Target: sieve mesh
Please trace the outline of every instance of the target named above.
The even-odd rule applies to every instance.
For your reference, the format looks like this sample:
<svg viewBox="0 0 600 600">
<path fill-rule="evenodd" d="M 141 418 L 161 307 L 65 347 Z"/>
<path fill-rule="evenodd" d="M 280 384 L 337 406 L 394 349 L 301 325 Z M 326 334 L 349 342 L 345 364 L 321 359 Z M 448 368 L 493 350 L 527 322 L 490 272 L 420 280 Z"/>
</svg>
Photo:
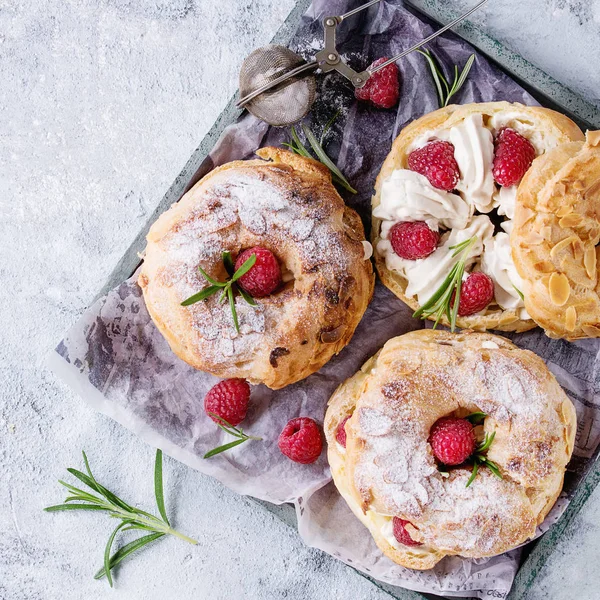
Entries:
<svg viewBox="0 0 600 600">
<path fill-rule="evenodd" d="M 315 99 L 316 87 L 315 77 L 311 74 L 304 73 L 289 79 L 272 89 L 264 92 L 246 104 L 248 111 L 258 118 L 274 126 L 288 126 L 300 120 L 308 113 Z M 254 51 L 244 60 L 240 73 L 240 97 L 243 97 L 257 89 L 305 62 L 302 58 L 287 48 L 277 45 L 269 45 Z"/>
</svg>

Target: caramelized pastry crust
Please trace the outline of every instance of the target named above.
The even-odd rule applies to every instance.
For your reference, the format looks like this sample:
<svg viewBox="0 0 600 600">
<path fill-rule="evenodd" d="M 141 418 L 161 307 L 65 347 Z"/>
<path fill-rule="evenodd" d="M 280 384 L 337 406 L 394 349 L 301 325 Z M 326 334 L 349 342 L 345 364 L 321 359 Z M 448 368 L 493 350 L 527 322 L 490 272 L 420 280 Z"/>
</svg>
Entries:
<svg viewBox="0 0 600 600">
<path fill-rule="evenodd" d="M 366 253 L 370 249 L 358 214 L 346 206 L 332 184 L 329 170 L 319 163 L 276 148 L 264 148 L 256 152 L 262 159 L 230 162 L 212 171 L 199 182 L 176 204 L 159 218 L 148 233 L 145 257 L 138 279 L 150 316 L 176 354 L 192 366 L 223 378 L 243 378 L 254 384 L 262 383 L 276 389 L 305 378 L 319 369 L 349 342 L 372 296 L 374 284 L 374 274 Z M 209 285 L 199 271 L 199 266 L 212 278 L 225 282 L 227 277 L 222 258 L 223 251 L 230 251 L 234 260 L 241 250 L 261 245 L 274 253 L 281 265 L 284 283 L 280 290 L 264 298 L 256 299 L 257 307 L 252 307 L 237 295 L 235 303 L 241 331 L 236 331 L 228 303 L 219 303 L 219 293 L 185 308 L 180 303 Z"/>
</svg>

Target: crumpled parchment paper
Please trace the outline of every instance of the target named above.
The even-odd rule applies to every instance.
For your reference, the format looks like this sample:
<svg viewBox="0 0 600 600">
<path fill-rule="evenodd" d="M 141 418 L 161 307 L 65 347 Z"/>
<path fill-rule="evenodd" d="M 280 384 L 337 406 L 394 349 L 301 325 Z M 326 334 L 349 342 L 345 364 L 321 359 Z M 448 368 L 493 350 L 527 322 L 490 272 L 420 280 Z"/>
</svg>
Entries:
<svg viewBox="0 0 600 600">
<path fill-rule="evenodd" d="M 494 558 L 477 560 L 449 556 L 430 571 L 421 572 L 405 569 L 383 557 L 368 532 L 353 515 L 331 482 L 325 451 L 314 465 L 298 465 L 285 458 L 277 448 L 277 435 L 291 418 L 308 415 L 322 422 L 328 399 L 339 383 L 350 376 L 390 338 L 426 325 L 412 318 L 410 310 L 380 284 L 351 343 L 315 375 L 282 390 L 273 391 L 261 386 L 253 388 L 250 412 L 243 425 L 245 430 L 264 439 L 260 442 L 248 442 L 209 460 L 201 458 L 206 451 L 230 440 L 203 412 L 203 398 L 217 378 L 193 369 L 176 357 L 150 320 L 135 275 L 92 305 L 61 341 L 52 360 L 53 367 L 89 403 L 183 463 L 216 478 L 235 491 L 274 503 L 292 502 L 296 506 L 300 533 L 307 544 L 318 547 L 380 580 L 415 590 L 450 595 L 503 598 L 507 595 L 519 564 L 520 548 Z M 360 213 L 368 232 L 370 217 L 370 198 L 376 174 L 398 132 L 410 121 L 438 107 L 434 85 L 424 58 L 415 52 L 400 62 L 402 96 L 397 110 L 380 110 L 355 101 L 352 86 L 336 73 L 318 77 L 320 95 L 307 121 L 316 135 L 339 109 L 340 115 L 326 137 L 326 149 L 359 193 L 355 195 L 342 192 L 347 202 Z M 579 422 L 576 453 L 568 471 L 563 495 L 538 532 L 542 533 L 557 520 L 600 443 L 600 428 L 597 422 L 599 405 L 598 340 L 570 343 L 547 339 L 539 329 L 528 333 L 511 336 L 514 342 L 542 356 L 576 405 Z M 428 35 L 433 29 L 395 1 L 381 3 L 343 23 L 338 36 L 338 47 L 351 66 L 360 70 L 381 56 L 392 56 Z M 289 130 L 271 128 L 247 114 L 239 122 L 227 128 L 188 186 L 220 163 L 251 157 L 257 147 L 289 141 Z M 454 100 L 459 103 L 498 100 L 536 102 L 518 85 L 479 55 L 466 83 Z M 291 47 L 309 59 L 321 46 L 323 16 L 343 13 L 361 3 L 351 0 L 315 0 L 303 19 Z M 462 67 L 474 49 L 449 33 L 429 46 L 449 70 L 455 63 Z"/>
</svg>

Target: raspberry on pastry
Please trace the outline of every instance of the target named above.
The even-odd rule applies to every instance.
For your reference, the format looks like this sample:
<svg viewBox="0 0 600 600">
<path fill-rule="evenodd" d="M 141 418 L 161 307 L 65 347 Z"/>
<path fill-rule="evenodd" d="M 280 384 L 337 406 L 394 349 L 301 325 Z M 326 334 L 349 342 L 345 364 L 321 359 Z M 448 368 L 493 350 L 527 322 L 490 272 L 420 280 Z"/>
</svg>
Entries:
<svg viewBox="0 0 600 600">
<path fill-rule="evenodd" d="M 249 271 L 239 278 L 239 283 L 253 298 L 261 298 L 270 295 L 281 285 L 282 277 L 279 263 L 273 253 L 269 249 L 257 246 L 243 251 L 238 256 L 235 263 L 235 270 L 239 269 L 252 255 L 256 256 L 256 261 Z"/>
<path fill-rule="evenodd" d="M 340 423 L 337 428 L 335 437 L 337 442 L 343 447 L 346 448 L 346 435 L 345 426 L 350 417 L 348 416 L 342 421 Z"/>
<path fill-rule="evenodd" d="M 453 334 L 442 330 L 420 329 L 392 339 L 353 376 L 340 385 L 329 400 L 324 424 L 330 468 L 335 485 L 355 516 L 367 527 L 379 548 L 391 560 L 410 569 L 430 569 L 446 556 L 483 558 L 509 551 L 531 538 L 560 495 L 565 469 L 573 451 L 577 426 L 575 408 L 541 358 L 496 335 L 465 331 Z M 346 429 L 347 445 L 345 450 L 335 441 L 339 423 L 351 412 L 353 426 Z M 488 415 L 480 426 L 485 438 L 477 445 L 470 420 L 479 413 Z M 417 530 L 420 546 L 410 543 Z M 456 466 L 441 470 L 441 462 Z M 467 419 L 448 416 L 470 414 Z"/>
<path fill-rule="evenodd" d="M 511 128 L 504 128 L 498 134 L 495 145 L 495 154 L 493 164 L 493 171 L 494 179 L 498 184 L 508 187 L 519 183 L 524 175 L 531 165 L 536 155 L 536 151 L 530 141 Z"/>
<path fill-rule="evenodd" d="M 467 460 L 475 451 L 476 441 L 472 425 L 468 420 L 459 418 L 449 417 L 445 417 L 437 421 L 431 429 L 429 439 L 434 455 L 443 465 L 453 466 L 461 464 Z"/>
<path fill-rule="evenodd" d="M 399 69 L 396 63 L 392 63 L 371 76 L 363 87 L 355 89 L 355 97 L 360 100 L 369 101 L 376 106 L 380 108 L 391 108 L 398 103 L 400 86 L 399 75 Z M 372 63 L 371 67 L 376 67 L 388 60 L 385 56 Z"/>
<path fill-rule="evenodd" d="M 400 543 L 407 546 L 421 546 L 422 543 L 412 539 L 409 533 L 406 529 L 405 526 L 411 522 L 404 520 L 397 517 L 393 517 L 393 533 L 396 540 Z"/>
<path fill-rule="evenodd" d="M 321 433 L 317 424 L 313 419 L 306 417 L 301 417 L 290 420 L 282 431 L 278 439 L 278 445 L 281 452 L 293 461 L 303 464 L 310 464 L 316 461 L 321 454 L 323 445 Z"/>
<path fill-rule="evenodd" d="M 449 142 L 440 140 L 429 142 L 424 146 L 411 152 L 408 157 L 408 166 L 410 170 L 417 172 L 427 177 L 432 186 L 438 189 L 449 191 L 455 189 L 459 181 L 460 173 L 459 168 L 454 156 L 454 146 Z"/>
<path fill-rule="evenodd" d="M 278 148 L 259 148 L 258 159 L 230 162 L 211 171 L 153 224 L 148 234 L 145 255 L 138 279 L 149 315 L 176 355 L 193 367 L 223 379 L 238 378 L 277 389 L 310 376 L 348 344 L 372 296 L 374 285 L 373 268 L 365 253 L 366 242 L 363 225 L 357 213 L 345 204 L 332 184 L 330 171 L 323 164 Z M 234 282 L 231 257 L 237 257 L 238 265 L 254 253 L 257 261 L 247 273 Z"/>
<path fill-rule="evenodd" d="M 242 422 L 246 416 L 250 395 L 250 387 L 246 381 L 242 379 L 229 379 L 220 382 L 211 388 L 205 397 L 204 404 L 205 411 L 214 422 L 221 423 L 217 417 L 225 420 L 229 425 L 236 426 Z"/>
<path fill-rule="evenodd" d="M 414 222 L 400 222 L 395 224 L 389 232 L 389 238 L 393 249 L 396 254 L 402 258 L 410 260 L 415 260 L 425 258 L 435 251 L 439 242 L 440 236 L 438 232 L 430 229 L 426 222 L 416 221 Z"/>
<path fill-rule="evenodd" d="M 494 298 L 494 284 L 491 278 L 483 272 L 477 271 L 469 274 L 465 281 L 462 282 L 458 311 L 458 316 L 468 316 L 473 315 L 485 309 L 491 303 Z M 452 304 L 455 304 L 453 299 Z"/>
</svg>

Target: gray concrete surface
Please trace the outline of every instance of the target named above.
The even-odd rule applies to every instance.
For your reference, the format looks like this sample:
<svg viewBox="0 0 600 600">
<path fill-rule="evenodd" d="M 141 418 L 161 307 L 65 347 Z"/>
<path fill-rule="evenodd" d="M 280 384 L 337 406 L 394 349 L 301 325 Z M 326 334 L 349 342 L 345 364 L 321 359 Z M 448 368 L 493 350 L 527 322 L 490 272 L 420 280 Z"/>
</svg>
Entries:
<svg viewBox="0 0 600 600">
<path fill-rule="evenodd" d="M 302 545 L 295 533 L 245 498 L 238 497 L 210 479 L 165 459 L 167 503 L 176 525 L 200 541 L 196 548 L 170 538 L 145 551 L 118 572 L 116 591 L 93 579 L 112 523 L 97 514 L 44 514 L 41 508 L 64 498 L 56 480 L 65 475 L 66 466 L 80 466 L 80 449 L 85 449 L 102 480 L 132 501 L 152 509 L 152 450 L 104 417 L 94 413 L 44 368 L 45 355 L 86 306 L 235 89 L 239 64 L 249 50 L 269 40 L 293 4 L 293 0 L 214 2 L 203 0 L 0 0 L 0 481 L 0 599 L 25 600 L 247 598 L 258 599 L 383 598 L 388 596 L 341 563 Z M 599 101 L 600 1 L 496 0 L 481 22 L 501 39 L 593 101 Z M 541 576 L 531 599 L 598 599 L 600 576 L 595 566 L 600 552 L 600 492 L 595 493 Z"/>
</svg>

